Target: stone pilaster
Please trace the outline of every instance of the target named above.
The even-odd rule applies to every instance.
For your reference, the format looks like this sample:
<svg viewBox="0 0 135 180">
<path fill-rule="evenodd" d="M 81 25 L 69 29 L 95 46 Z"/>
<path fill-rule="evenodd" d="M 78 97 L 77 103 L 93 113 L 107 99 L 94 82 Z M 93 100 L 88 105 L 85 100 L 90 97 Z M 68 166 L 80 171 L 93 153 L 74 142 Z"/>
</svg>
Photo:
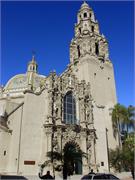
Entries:
<svg viewBox="0 0 135 180">
<path fill-rule="evenodd" d="M 87 134 L 85 130 L 84 130 L 82 131 L 81 132 L 81 148 L 82 152 L 86 153 L 87 155 L 87 144 L 86 137 L 87 139 Z M 83 174 L 87 174 L 89 170 L 87 158 L 88 157 L 82 156 L 82 162 L 83 166 L 82 164 Z"/>
</svg>

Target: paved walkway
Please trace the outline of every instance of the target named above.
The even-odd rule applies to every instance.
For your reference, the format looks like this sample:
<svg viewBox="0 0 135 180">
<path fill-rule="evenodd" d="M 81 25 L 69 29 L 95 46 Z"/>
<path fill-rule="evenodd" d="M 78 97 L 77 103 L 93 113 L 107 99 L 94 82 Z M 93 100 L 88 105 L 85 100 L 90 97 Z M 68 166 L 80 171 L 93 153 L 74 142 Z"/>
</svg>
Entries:
<svg viewBox="0 0 135 180">
<path fill-rule="evenodd" d="M 123 173 L 118 173 L 115 175 L 119 178 L 121 179 L 119 180 L 133 180 L 131 173 L 132 172 L 121 172 Z"/>
</svg>

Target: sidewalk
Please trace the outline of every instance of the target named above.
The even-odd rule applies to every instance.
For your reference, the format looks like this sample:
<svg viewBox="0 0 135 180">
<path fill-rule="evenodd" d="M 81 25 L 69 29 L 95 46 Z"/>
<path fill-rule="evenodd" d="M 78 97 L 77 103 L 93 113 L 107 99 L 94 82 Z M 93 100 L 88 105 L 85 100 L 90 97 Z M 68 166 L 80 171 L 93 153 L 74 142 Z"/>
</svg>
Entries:
<svg viewBox="0 0 135 180">
<path fill-rule="evenodd" d="M 131 173 L 132 172 L 120 172 L 122 173 L 118 173 L 115 175 L 119 178 L 121 179 L 119 180 L 133 180 Z"/>
</svg>

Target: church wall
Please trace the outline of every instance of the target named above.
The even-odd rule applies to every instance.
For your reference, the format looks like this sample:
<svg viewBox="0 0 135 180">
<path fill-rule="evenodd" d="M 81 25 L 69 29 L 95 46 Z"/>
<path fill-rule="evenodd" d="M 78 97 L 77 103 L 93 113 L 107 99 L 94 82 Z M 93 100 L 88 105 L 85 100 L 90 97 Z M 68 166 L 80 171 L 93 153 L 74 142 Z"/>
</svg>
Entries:
<svg viewBox="0 0 135 180">
<path fill-rule="evenodd" d="M 11 138 L 11 134 L 10 134 L 4 130 L 3 131 L 2 127 L 0 127 L 0 172 L 4 172 L 3 173 L 7 171 L 7 166 L 9 158 L 9 149 L 10 151 L 9 147 L 9 143 Z"/>
<path fill-rule="evenodd" d="M 115 137 L 117 138 L 114 137 L 113 132 L 112 124 L 111 115 L 112 109 L 111 111 L 110 107 L 113 107 L 113 103 L 105 107 L 104 112 L 105 110 L 105 123 L 107 130 L 108 143 L 109 149 L 115 149 L 118 144 L 118 136 Z"/>
<path fill-rule="evenodd" d="M 40 164 L 44 163 L 46 152 L 47 154 L 47 143 L 45 130 L 43 126 L 43 124 L 40 126 L 42 126 L 42 130 L 41 135 L 42 139 L 41 144 L 41 149 L 39 163 Z M 44 98 L 43 113 L 43 123 L 46 123 L 47 119 L 48 109 L 49 108 L 48 103 L 48 95 L 47 91 L 44 91 L 42 97 Z"/>
<path fill-rule="evenodd" d="M 21 107 L 16 110 L 15 112 L 10 115 L 8 114 L 10 113 L 20 104 L 15 102 L 17 102 L 23 101 L 21 100 L 23 99 L 7 99 L 9 100 L 4 99 L 0 101 L 2 102 L 1 103 L 5 102 L 4 103 L 4 110 L 9 116 L 7 120 L 7 123 L 8 129 L 5 130 L 7 131 L 2 131 L 0 134 L 0 138 L 5 140 L 3 142 L 1 139 L 2 144 L 1 145 L 2 152 L 4 150 L 6 154 L 5 155 L 3 159 L 3 152 L 0 156 L 0 158 L 2 158 L 0 162 L 4 162 L 2 163 L 0 163 L 0 168 L 5 167 L 2 172 L 10 173 L 14 174 L 15 173 L 16 175 L 17 169 L 18 152 L 19 136 L 19 130 L 18 130 L 20 126 L 21 112 Z"/>
<path fill-rule="evenodd" d="M 99 172 L 107 172 L 108 170 L 108 158 L 107 147 L 106 130 L 105 118 L 103 117 L 105 117 L 105 113 L 103 108 L 99 108 L 94 105 L 94 111 L 93 109 L 94 117 L 94 125 L 96 128 L 96 133 L 97 137 L 96 144 L 96 164 L 97 162 Z M 104 164 L 102 167 L 101 162 L 105 163 Z"/>
<path fill-rule="evenodd" d="M 21 120 L 23 111 L 23 107 L 22 106 L 19 108 L 12 114 L 10 116 L 8 119 L 9 125 L 10 130 L 12 131 L 10 140 L 9 147 L 10 154 L 8 164 L 8 172 L 9 174 L 13 173 L 11 174 L 15 174 L 17 173 L 18 165 L 18 159 L 19 153 L 18 155 L 19 150 L 20 136 L 20 132 Z M 17 103 L 16 106 L 18 105 Z"/>
<path fill-rule="evenodd" d="M 86 57 L 81 59 L 74 71 L 75 71 L 75 73 L 79 79 L 80 80 L 86 80 L 86 82 L 90 82 L 91 84 L 91 91 L 93 98 L 96 102 L 97 104 L 106 105 L 109 103 L 114 102 L 112 103 L 116 104 L 116 100 L 115 87 L 114 79 L 113 68 L 111 64 L 108 64 L 108 65 L 104 63 L 104 64 L 98 61 L 94 58 L 90 58 L 89 56 Z M 77 71 L 76 73 L 76 69 L 78 69 Z"/>
<path fill-rule="evenodd" d="M 39 170 L 38 164 L 40 160 L 41 156 L 42 140 L 42 134 L 43 128 L 42 124 L 44 120 L 44 111 L 46 107 L 45 104 L 45 100 L 43 97 L 43 95 L 44 93 L 40 95 L 36 95 L 29 93 L 28 92 L 25 96 L 24 102 L 23 117 L 21 132 L 20 149 L 20 157 L 19 168 L 19 172 L 28 175 L 34 175 L 38 173 L 38 168 Z"/>
</svg>

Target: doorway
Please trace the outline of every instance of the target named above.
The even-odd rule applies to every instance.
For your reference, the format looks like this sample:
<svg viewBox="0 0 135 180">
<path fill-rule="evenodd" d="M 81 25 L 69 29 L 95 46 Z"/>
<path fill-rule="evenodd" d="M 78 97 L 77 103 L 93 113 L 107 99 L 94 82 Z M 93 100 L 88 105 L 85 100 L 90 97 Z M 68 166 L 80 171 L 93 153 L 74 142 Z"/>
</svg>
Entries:
<svg viewBox="0 0 135 180">
<path fill-rule="evenodd" d="M 66 179 L 68 178 L 66 177 L 74 174 L 82 174 L 82 152 L 78 146 L 74 143 L 70 143 L 72 142 L 68 143 L 67 143 L 64 148 L 64 159 L 63 174 L 63 178 Z"/>
</svg>

